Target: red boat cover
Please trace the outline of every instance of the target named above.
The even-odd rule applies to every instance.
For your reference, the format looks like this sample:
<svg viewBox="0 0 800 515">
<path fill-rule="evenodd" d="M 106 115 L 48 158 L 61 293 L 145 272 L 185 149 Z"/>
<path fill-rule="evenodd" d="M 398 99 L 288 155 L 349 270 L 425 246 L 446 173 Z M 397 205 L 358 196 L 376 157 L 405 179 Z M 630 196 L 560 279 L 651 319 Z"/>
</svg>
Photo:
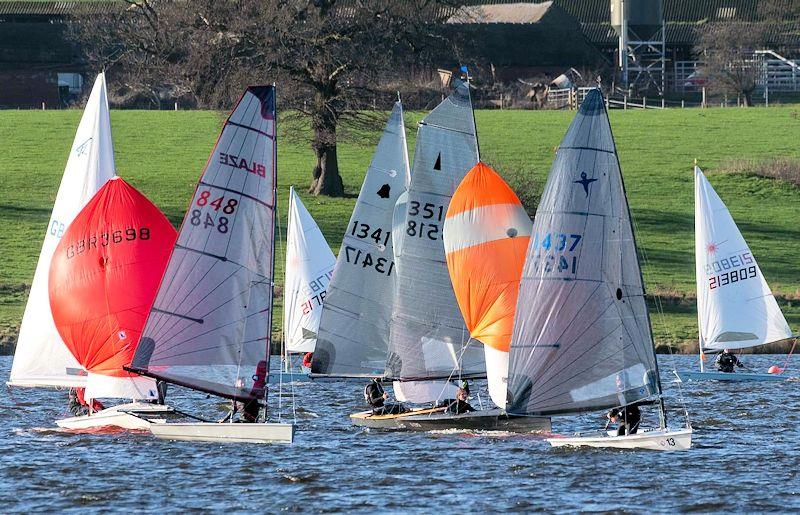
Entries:
<svg viewBox="0 0 800 515">
<path fill-rule="evenodd" d="M 159 209 L 137 190 L 120 178 L 116 177 L 104 185 L 80 212 L 64 234 L 55 251 L 49 274 L 49 297 L 56 328 L 72 354 L 87 371 L 110 376 L 123 377 L 131 375 L 121 367 L 131 362 L 138 341 L 177 236 L 176 231 Z"/>
</svg>

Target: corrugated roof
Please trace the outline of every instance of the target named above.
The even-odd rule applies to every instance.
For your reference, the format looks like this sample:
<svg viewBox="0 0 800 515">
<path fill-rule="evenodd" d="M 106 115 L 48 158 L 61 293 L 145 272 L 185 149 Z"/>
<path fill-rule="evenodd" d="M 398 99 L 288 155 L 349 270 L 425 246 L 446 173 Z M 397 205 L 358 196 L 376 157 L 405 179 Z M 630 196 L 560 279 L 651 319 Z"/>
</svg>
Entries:
<svg viewBox="0 0 800 515">
<path fill-rule="evenodd" d="M 508 4 L 492 4 L 465 6 L 460 8 L 455 14 L 448 19 L 448 23 L 471 24 L 505 23 L 510 24 L 531 24 L 540 22 L 552 7 L 552 1 L 535 4 L 519 2 Z"/>
<path fill-rule="evenodd" d="M 118 0 L 84 0 L 62 1 L 30 1 L 0 0 L 0 15 L 48 15 L 59 16 L 81 14 L 89 14 L 107 12 L 124 7 L 124 5 Z"/>
<path fill-rule="evenodd" d="M 758 19 L 758 0 L 663 0 L 664 15 L 667 22 L 685 22 L 714 21 L 724 19 L 734 19 L 742 21 L 754 21 Z M 610 23 L 610 0 L 553 0 L 557 5 L 575 17 L 582 23 Z M 785 0 L 788 4 L 789 0 Z"/>
</svg>

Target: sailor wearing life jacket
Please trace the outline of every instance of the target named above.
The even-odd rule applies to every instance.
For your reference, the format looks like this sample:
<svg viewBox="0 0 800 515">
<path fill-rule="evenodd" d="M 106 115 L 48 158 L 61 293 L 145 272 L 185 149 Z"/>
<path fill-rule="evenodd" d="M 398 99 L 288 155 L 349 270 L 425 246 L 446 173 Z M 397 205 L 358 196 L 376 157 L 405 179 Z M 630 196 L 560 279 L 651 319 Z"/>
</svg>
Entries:
<svg viewBox="0 0 800 515">
<path fill-rule="evenodd" d="M 372 409 L 373 415 L 401 414 L 407 411 L 404 405 L 400 404 L 388 403 L 386 401 L 390 396 L 385 392 L 377 377 L 372 379 L 371 383 L 367 384 L 364 390 L 364 397 L 366 402 Z"/>
</svg>

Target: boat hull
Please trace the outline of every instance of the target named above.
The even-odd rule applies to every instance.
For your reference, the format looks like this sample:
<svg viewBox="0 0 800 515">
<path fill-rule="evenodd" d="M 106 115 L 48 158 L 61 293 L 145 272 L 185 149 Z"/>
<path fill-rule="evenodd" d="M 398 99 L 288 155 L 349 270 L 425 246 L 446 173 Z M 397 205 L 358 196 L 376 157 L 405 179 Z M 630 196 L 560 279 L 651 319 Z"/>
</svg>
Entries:
<svg viewBox="0 0 800 515">
<path fill-rule="evenodd" d="M 55 421 L 59 427 L 72 430 L 83 430 L 104 427 L 116 427 L 129 430 L 148 430 L 152 421 L 165 421 L 164 417 L 173 413 L 173 409 L 167 406 L 149 403 L 134 402 L 110 407 L 89 415 L 77 416 Z"/>
<path fill-rule="evenodd" d="M 189 441 L 196 441 L 230 443 L 293 443 L 294 428 L 293 424 L 277 423 L 212 423 L 194 422 L 192 423 L 152 423 L 149 428 L 153 435 L 161 439 Z"/>
<path fill-rule="evenodd" d="M 549 438 L 546 441 L 554 447 L 582 447 L 628 449 L 638 449 L 664 451 L 675 451 L 688 450 L 691 446 L 692 428 L 677 430 L 645 430 L 633 435 L 617 436 L 615 434 L 601 433 L 588 436 L 563 437 Z"/>
<path fill-rule="evenodd" d="M 676 373 L 680 381 L 684 382 L 691 381 L 707 381 L 711 380 L 716 381 L 785 381 L 791 378 L 786 374 L 772 374 L 750 373 L 742 373 L 738 372 L 732 373 L 728 373 L 713 371 L 702 372 L 696 371 L 681 371 Z"/>
<path fill-rule="evenodd" d="M 499 409 L 483 410 L 456 415 L 444 413 L 444 408 L 431 408 L 414 410 L 398 415 L 373 415 L 371 411 L 366 411 L 350 415 L 352 423 L 357 426 L 383 430 L 427 431 L 452 429 L 471 430 L 491 430 L 527 433 L 537 431 L 547 432 L 551 430 L 550 418 L 544 417 L 534 417 L 512 416 Z"/>
</svg>

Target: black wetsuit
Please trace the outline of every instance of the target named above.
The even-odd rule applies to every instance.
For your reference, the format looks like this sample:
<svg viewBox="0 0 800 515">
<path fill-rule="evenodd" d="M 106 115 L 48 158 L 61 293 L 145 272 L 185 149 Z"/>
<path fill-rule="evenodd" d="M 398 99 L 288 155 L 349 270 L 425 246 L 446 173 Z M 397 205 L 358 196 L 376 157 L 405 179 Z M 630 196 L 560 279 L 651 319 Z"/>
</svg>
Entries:
<svg viewBox="0 0 800 515">
<path fill-rule="evenodd" d="M 451 414 L 461 414 L 476 411 L 468 402 L 462 400 L 456 399 L 447 399 L 440 402 L 436 407 L 446 407 L 445 412 Z"/>
<path fill-rule="evenodd" d="M 734 373 L 734 366 L 742 367 L 744 366 L 742 362 L 732 353 L 724 352 L 717 356 L 715 361 L 715 365 L 718 371 L 725 373 Z"/>
<path fill-rule="evenodd" d="M 372 408 L 373 414 L 377 415 L 396 414 L 404 413 L 406 410 L 405 406 L 401 404 L 386 403 L 384 397 L 384 390 L 381 384 L 377 381 L 373 381 L 366 386 L 364 392 L 365 399 L 368 404 Z"/>
<path fill-rule="evenodd" d="M 69 397 L 68 408 L 70 413 L 74 416 L 83 416 L 89 414 L 89 410 L 88 406 L 81 404 L 74 389 L 69 389 Z"/>
<path fill-rule="evenodd" d="M 619 418 L 620 422 L 617 433 L 618 436 L 636 434 L 641 420 L 641 413 L 637 404 L 631 404 L 624 407 L 612 409 L 609 415 L 613 418 Z"/>
</svg>

